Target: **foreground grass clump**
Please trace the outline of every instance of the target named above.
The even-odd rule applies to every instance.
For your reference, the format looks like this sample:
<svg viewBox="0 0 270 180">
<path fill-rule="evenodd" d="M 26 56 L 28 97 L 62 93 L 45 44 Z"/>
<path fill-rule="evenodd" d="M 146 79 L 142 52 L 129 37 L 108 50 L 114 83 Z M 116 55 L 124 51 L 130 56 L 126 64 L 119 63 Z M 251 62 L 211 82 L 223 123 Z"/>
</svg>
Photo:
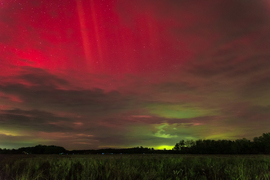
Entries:
<svg viewBox="0 0 270 180">
<path fill-rule="evenodd" d="M 204 156 L 195 155 L 191 156 L 185 155 L 96 155 L 52 156 L 39 155 L 34 157 L 28 156 L 17 156 L 6 158 L 0 162 L 0 180 L 86 180 L 101 180 L 105 179 L 114 180 L 131 180 L 135 179 L 156 180 L 162 179 L 167 180 L 176 180 L 181 179 L 192 180 L 198 179 L 202 180 L 221 179 L 231 180 L 237 179 L 241 180 L 258 179 L 270 179 L 270 156 Z"/>
</svg>

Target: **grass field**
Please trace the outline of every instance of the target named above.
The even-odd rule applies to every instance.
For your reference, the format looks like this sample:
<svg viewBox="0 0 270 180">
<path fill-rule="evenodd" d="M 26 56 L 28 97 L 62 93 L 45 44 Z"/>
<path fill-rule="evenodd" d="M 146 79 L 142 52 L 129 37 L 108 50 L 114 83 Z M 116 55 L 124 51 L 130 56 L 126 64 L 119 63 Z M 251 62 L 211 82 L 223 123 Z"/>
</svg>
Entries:
<svg viewBox="0 0 270 180">
<path fill-rule="evenodd" d="M 112 155 L 26 155 L 0 155 L 0 180 L 81 180 L 101 180 L 105 179 L 112 180 L 166 180 L 193 180 L 197 179 L 201 180 L 205 179 L 210 180 L 220 179 L 229 180 L 248 180 L 263 179 L 270 180 L 270 156 L 262 155 L 195 155 L 123 155 L 117 155 Z"/>
</svg>

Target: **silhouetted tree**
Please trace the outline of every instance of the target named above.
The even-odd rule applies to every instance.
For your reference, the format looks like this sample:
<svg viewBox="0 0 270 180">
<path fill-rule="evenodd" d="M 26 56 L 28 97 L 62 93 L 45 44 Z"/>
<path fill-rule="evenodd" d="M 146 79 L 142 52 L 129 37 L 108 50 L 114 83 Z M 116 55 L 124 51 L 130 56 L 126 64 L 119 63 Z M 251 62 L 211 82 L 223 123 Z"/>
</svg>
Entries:
<svg viewBox="0 0 270 180">
<path fill-rule="evenodd" d="M 195 145 L 195 141 L 193 140 L 187 140 L 185 143 L 186 147 L 190 148 L 191 147 Z"/>
<path fill-rule="evenodd" d="M 255 137 L 251 143 L 251 141 L 246 139 L 247 138 L 238 139 L 234 141 L 228 140 L 208 140 L 210 139 L 204 140 L 200 139 L 195 141 L 189 140 L 186 141 L 182 140 L 174 146 L 173 150 L 177 150 L 181 153 L 185 153 L 214 154 L 250 154 L 261 153 L 270 154 L 270 133 L 263 133 L 263 135 L 259 137 Z"/>
<path fill-rule="evenodd" d="M 176 144 L 173 149 L 174 150 L 179 151 L 180 150 L 179 143 L 176 143 Z"/>
<path fill-rule="evenodd" d="M 182 149 L 182 147 L 185 147 L 185 141 L 184 140 L 180 140 L 179 145 L 180 149 Z"/>
</svg>

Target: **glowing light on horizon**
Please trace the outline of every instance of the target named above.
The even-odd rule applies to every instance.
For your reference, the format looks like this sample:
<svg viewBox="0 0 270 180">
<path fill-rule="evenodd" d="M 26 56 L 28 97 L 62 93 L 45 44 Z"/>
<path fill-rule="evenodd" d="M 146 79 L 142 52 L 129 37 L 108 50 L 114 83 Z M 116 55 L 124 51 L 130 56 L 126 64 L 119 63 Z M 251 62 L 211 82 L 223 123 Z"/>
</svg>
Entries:
<svg viewBox="0 0 270 180">
<path fill-rule="evenodd" d="M 174 146 L 162 145 L 163 146 L 159 146 L 155 148 L 154 146 L 155 151 L 156 150 L 165 150 L 163 149 L 169 150 L 173 150 L 171 149 L 175 147 Z"/>
</svg>

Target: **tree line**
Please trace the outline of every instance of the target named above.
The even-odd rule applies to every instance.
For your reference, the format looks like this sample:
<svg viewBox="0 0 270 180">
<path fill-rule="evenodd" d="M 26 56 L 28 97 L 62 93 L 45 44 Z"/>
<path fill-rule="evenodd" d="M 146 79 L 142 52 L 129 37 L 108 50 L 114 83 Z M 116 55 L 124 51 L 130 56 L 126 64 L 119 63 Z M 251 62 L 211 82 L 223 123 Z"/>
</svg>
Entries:
<svg viewBox="0 0 270 180">
<path fill-rule="evenodd" d="M 41 145 L 36 145 L 38 146 L 30 147 L 22 147 L 18 149 L 1 149 L 0 147 L 0 154 L 54 154 L 65 153 L 68 151 L 64 148 L 59 146 L 49 145 L 51 146 Z"/>
<path fill-rule="evenodd" d="M 270 133 L 263 133 L 262 136 L 256 137 L 253 138 L 253 141 L 248 140 L 245 138 L 234 140 L 235 141 L 229 140 L 212 140 L 208 139 L 204 140 L 200 139 L 195 141 L 193 140 L 181 140 L 174 146 L 173 150 L 179 152 L 177 153 L 190 154 L 270 154 Z"/>
<path fill-rule="evenodd" d="M 270 154 L 270 133 L 263 133 L 262 136 L 253 138 L 253 141 L 248 140 L 245 138 L 234 140 L 212 140 L 208 139 L 204 140 L 200 139 L 195 141 L 193 140 L 181 140 L 176 144 L 172 150 L 156 150 L 153 148 L 142 147 L 144 146 L 130 148 L 120 149 L 115 149 L 111 148 L 95 150 L 75 150 L 69 151 L 62 147 L 52 145 L 48 146 L 44 145 L 39 145 L 32 147 L 24 147 L 17 149 L 0 149 L 0 154 L 70 154 L 131 154 Z"/>
<path fill-rule="evenodd" d="M 154 148 L 150 148 L 144 147 L 143 146 L 130 148 L 124 149 L 112 149 L 112 148 L 93 150 L 74 150 L 70 151 L 65 149 L 65 148 L 59 146 L 49 145 L 51 146 L 43 145 L 36 145 L 38 146 L 30 147 L 24 147 L 17 149 L 1 149 L 0 147 L 0 154 L 57 154 L 64 155 L 83 154 L 134 154 L 149 153 L 154 151 Z"/>
</svg>

